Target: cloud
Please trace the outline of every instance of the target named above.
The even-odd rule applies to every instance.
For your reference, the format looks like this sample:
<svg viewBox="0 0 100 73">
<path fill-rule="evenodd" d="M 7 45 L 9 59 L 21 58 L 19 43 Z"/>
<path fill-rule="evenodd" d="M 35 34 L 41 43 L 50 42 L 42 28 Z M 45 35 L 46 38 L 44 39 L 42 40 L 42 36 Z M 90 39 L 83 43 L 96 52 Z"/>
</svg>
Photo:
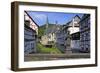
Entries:
<svg viewBox="0 0 100 73">
<path fill-rule="evenodd" d="M 28 13 L 32 18 L 38 25 L 42 25 L 46 23 L 46 21 L 47 15 L 43 13 L 39 12 L 28 12 Z"/>
<path fill-rule="evenodd" d="M 42 21 L 42 22 L 46 20 L 46 15 L 44 14 L 43 14 L 36 13 L 32 14 L 33 18 L 38 19 L 36 20 Z"/>
<path fill-rule="evenodd" d="M 40 19 L 46 18 L 46 15 L 42 14 L 38 14 L 34 16 L 37 18 Z"/>
</svg>

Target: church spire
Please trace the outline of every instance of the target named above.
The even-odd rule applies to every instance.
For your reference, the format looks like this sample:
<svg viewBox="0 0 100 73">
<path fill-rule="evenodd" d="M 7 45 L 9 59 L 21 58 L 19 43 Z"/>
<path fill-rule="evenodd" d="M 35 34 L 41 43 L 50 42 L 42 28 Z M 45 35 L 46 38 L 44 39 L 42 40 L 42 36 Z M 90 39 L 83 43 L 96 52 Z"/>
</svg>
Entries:
<svg viewBox="0 0 100 73">
<path fill-rule="evenodd" d="M 46 18 L 46 25 L 45 34 L 47 34 L 48 27 L 49 23 L 48 16 Z"/>
<path fill-rule="evenodd" d="M 56 26 L 58 23 L 58 21 L 55 21 Z"/>
<path fill-rule="evenodd" d="M 46 29 L 48 29 L 49 19 L 48 21 L 48 17 L 47 15 L 46 22 Z"/>
</svg>

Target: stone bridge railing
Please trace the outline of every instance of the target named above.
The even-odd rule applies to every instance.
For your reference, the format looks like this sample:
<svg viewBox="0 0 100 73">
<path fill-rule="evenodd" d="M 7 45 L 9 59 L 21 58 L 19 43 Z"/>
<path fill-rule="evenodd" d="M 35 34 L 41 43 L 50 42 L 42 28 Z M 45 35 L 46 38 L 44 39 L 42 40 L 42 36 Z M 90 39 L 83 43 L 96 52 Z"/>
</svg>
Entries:
<svg viewBox="0 0 100 73">
<path fill-rule="evenodd" d="M 71 59 L 84 58 L 90 58 L 90 53 L 71 53 L 67 54 L 25 54 L 24 56 L 24 60 L 27 61 L 41 60 L 49 60 L 62 59 Z"/>
</svg>

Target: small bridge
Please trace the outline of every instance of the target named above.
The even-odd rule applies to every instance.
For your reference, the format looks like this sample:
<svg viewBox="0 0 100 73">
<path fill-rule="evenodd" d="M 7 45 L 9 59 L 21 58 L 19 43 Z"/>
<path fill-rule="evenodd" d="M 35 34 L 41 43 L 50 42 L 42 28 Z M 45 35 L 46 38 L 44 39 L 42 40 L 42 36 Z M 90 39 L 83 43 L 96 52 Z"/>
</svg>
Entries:
<svg viewBox="0 0 100 73">
<path fill-rule="evenodd" d="M 90 58 L 90 53 L 70 53 L 68 54 L 25 54 L 24 56 L 24 60 L 27 61 L 36 61 L 49 60 L 58 60 L 61 59 L 59 60 L 64 59 L 76 59 L 80 58 L 78 59 L 83 58 Z"/>
</svg>

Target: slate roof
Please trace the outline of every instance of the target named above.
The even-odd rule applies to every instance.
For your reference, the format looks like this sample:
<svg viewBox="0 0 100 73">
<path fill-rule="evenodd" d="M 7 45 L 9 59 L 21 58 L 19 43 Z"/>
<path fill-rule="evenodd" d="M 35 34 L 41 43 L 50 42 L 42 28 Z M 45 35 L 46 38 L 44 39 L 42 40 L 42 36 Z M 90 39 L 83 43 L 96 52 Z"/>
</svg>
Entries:
<svg viewBox="0 0 100 73">
<path fill-rule="evenodd" d="M 76 23 L 79 23 L 80 19 L 81 18 L 77 15 L 74 17 L 72 18 L 78 22 Z M 68 28 L 68 26 L 71 27 L 73 26 L 73 24 L 73 20 L 69 21 L 66 25 L 67 25 Z M 76 24 L 74 26 L 80 26 L 78 25 L 80 24 Z"/>
</svg>

